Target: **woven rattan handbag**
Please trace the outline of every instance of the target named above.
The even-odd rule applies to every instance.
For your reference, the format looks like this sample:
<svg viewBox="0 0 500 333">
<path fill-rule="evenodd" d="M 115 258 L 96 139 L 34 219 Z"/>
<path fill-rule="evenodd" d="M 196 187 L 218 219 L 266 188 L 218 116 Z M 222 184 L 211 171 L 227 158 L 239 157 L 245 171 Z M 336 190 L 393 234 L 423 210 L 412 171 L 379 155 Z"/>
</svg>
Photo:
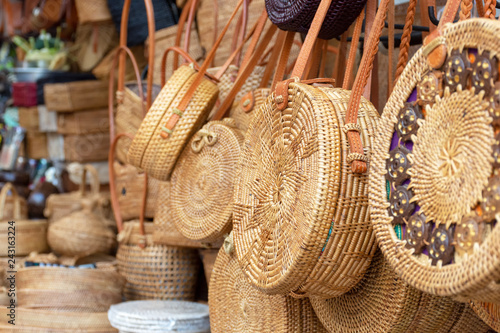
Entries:
<svg viewBox="0 0 500 333">
<path fill-rule="evenodd" d="M 281 333 L 304 332 L 327 332 L 317 318 L 308 299 L 295 299 L 289 296 L 281 295 L 268 295 L 254 289 L 248 282 L 240 267 L 234 254 L 227 254 L 223 247 L 219 252 L 213 270 L 209 288 L 209 300 L 211 331 L 215 333 L 224 332 L 272 332 Z"/>
<path fill-rule="evenodd" d="M 0 256 L 10 256 L 9 264 L 15 264 L 15 260 L 16 256 L 25 256 L 35 251 L 41 253 L 49 251 L 46 238 L 47 232 L 47 220 L 29 220 L 21 214 L 21 198 L 11 183 L 6 183 L 0 192 L 0 242 L 5 245 L 0 250 Z M 4 216 L 5 208 L 7 202 L 11 203 L 13 207 L 13 214 L 8 217 Z M 8 197 L 8 192 L 12 194 Z M 11 198 L 8 202 L 7 198 Z"/>
<path fill-rule="evenodd" d="M 226 118 L 221 121 L 211 121 L 195 134 L 179 158 L 171 178 L 171 189 L 170 202 L 172 220 L 179 231 L 188 239 L 206 242 L 214 242 L 232 229 L 231 219 L 233 208 L 233 192 L 236 168 L 240 154 L 240 148 L 243 141 L 243 136 L 232 119 Z"/>
<path fill-rule="evenodd" d="M 309 29 L 320 4 L 321 0 L 266 0 L 266 7 L 270 20 L 282 30 L 306 33 Z M 349 1 L 332 1 L 325 18 L 324 23 L 319 33 L 319 37 L 323 39 L 329 39 L 340 36 L 354 21 L 361 12 L 366 4 L 366 0 Z"/>
<path fill-rule="evenodd" d="M 96 269 L 84 269 L 53 267 L 30 267 L 21 269 L 17 273 L 17 296 L 18 306 L 31 309 L 44 308 L 49 308 L 61 310 L 71 311 L 106 312 L 112 304 L 119 303 L 122 299 L 122 293 L 125 282 L 125 279 L 115 271 Z"/>
<path fill-rule="evenodd" d="M 499 303 L 500 259 L 500 230 L 497 226 L 498 195 L 500 188 L 500 180 L 497 175 L 499 144 L 497 132 L 500 106 L 500 80 L 498 76 L 500 23 L 494 20 L 472 19 L 453 24 L 448 24 L 454 17 L 459 4 L 448 0 L 439 28 L 425 40 L 424 45 L 411 59 L 399 78 L 384 110 L 375 144 L 375 154 L 372 160 L 370 203 L 375 232 L 384 255 L 403 280 L 419 290 L 443 296 L 453 296 L 462 301 L 469 299 Z"/>
<path fill-rule="evenodd" d="M 230 20 L 199 70 L 196 70 L 194 64 L 190 66 L 182 66 L 176 70 L 164 87 L 142 123 L 129 149 L 128 159 L 131 164 L 142 169 L 152 177 L 162 180 L 168 180 L 178 157 L 190 138 L 202 125 L 214 105 L 218 95 L 218 89 L 215 83 L 205 77 L 206 72 L 225 33 L 228 29 L 229 24 L 236 14 L 244 0 L 240 0 Z"/>
<path fill-rule="evenodd" d="M 153 244 L 152 232 L 154 227 L 152 223 L 144 223 L 144 200 L 140 212 L 140 219 L 124 223 L 121 216 L 120 208 L 115 187 L 111 184 L 111 195 L 113 210 L 119 233 L 119 245 L 117 253 L 118 270 L 127 280 L 124 292 L 126 300 L 156 299 L 165 300 L 193 300 L 194 296 L 199 266 L 199 260 L 196 250 L 171 246 Z M 109 180 L 113 184 L 113 176 Z M 143 199 L 146 194 L 143 189 Z M 110 159 L 110 169 L 112 163 Z"/>
<path fill-rule="evenodd" d="M 48 197 L 46 203 L 46 207 L 44 210 L 44 214 L 50 223 L 58 220 L 70 214 L 83 208 L 81 204 L 82 199 L 86 199 L 97 200 L 95 208 L 96 208 L 96 213 L 107 215 L 106 213 L 109 209 L 110 201 L 109 196 L 100 192 L 100 184 L 98 172 L 92 165 L 88 164 L 83 166 L 82 177 L 79 190 L 74 192 L 58 194 L 53 194 Z M 86 191 L 86 184 L 87 174 L 90 174 L 90 191 Z"/>
<path fill-rule="evenodd" d="M 421 333 L 448 332 L 487 332 L 488 328 L 472 311 L 467 304 L 454 302 L 450 297 L 442 297 L 425 294 L 406 284 L 397 276 L 383 256 L 378 250 L 365 276 L 357 286 L 344 295 L 331 299 L 311 298 L 312 305 L 318 317 L 329 332 L 358 333 L 367 332 L 380 332 L 403 333 L 417 332 Z M 467 331 L 462 328 L 463 322 L 469 325 Z"/>
<path fill-rule="evenodd" d="M 16 193 L 10 196 L 6 196 L 4 208 L 3 213 L 3 219 L 9 219 L 14 217 L 15 205 L 16 201 L 20 206 L 20 216 L 23 220 L 28 218 L 28 208 L 26 199 L 20 196 L 16 189 Z M 6 185 L 11 183 L 4 183 L 6 184 L 2 187 L 2 191 L 7 191 L 12 187 L 6 187 Z"/>
<path fill-rule="evenodd" d="M 47 238 L 49 244 L 52 250 L 61 255 L 82 257 L 98 253 L 108 254 L 116 247 L 115 233 L 109 228 L 105 226 L 109 224 L 103 220 L 107 219 L 101 214 L 95 212 L 96 201 L 91 199 L 82 199 L 81 204 L 83 208 L 51 223 L 48 229 Z"/>
<path fill-rule="evenodd" d="M 257 110 L 246 134 L 235 191 L 233 219 L 236 254 L 245 274 L 257 289 L 272 294 L 292 293 L 297 296 L 336 297 L 348 291 L 359 282 L 368 267 L 376 246 L 368 214 L 368 169 L 374 131 L 379 116 L 373 105 L 361 95 L 370 73 L 387 7 L 387 1 L 382 1 L 373 25 L 374 29 L 369 39 L 352 91 L 331 87 L 332 79 L 301 80 L 318 33 L 331 1 L 322 1 L 293 71 L 291 79 L 279 83 L 264 105 Z"/>
</svg>

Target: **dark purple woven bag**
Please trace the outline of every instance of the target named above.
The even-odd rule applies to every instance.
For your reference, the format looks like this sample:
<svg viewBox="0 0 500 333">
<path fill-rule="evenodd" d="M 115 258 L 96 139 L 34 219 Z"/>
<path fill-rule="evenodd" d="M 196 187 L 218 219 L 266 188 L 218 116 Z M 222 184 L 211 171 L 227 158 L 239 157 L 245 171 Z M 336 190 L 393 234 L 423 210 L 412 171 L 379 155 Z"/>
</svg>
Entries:
<svg viewBox="0 0 500 333">
<path fill-rule="evenodd" d="M 308 31 L 321 0 L 265 0 L 267 12 L 270 20 L 282 30 L 304 33 Z M 350 25 L 354 22 L 361 12 L 365 5 L 367 0 L 333 0 L 318 37 L 324 39 L 331 39 L 339 36 L 348 29 Z"/>
</svg>

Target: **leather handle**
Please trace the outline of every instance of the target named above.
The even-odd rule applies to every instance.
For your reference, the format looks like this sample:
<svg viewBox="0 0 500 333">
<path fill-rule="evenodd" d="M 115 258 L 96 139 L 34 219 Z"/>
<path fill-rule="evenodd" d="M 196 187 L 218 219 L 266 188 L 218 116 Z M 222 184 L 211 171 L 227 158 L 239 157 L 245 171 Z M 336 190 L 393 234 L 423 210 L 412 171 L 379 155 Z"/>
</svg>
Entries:
<svg viewBox="0 0 500 333">
<path fill-rule="evenodd" d="M 330 7 L 332 0 L 322 0 L 317 10 L 313 20 L 306 38 L 304 42 L 291 76 L 293 77 L 297 77 L 302 80 L 304 77 L 307 64 L 310 57 L 318 35 L 322 25 Z"/>
<path fill-rule="evenodd" d="M 283 30 L 279 30 L 276 40 L 276 42 L 273 48 L 268 62 L 263 75 L 259 88 L 266 88 L 269 84 L 269 82 L 273 73 L 277 67 L 280 59 L 280 55 L 282 47 L 284 44 L 287 33 Z M 283 61 L 287 62 L 284 60 L 280 60 Z"/>
<path fill-rule="evenodd" d="M 181 41 L 183 32 L 185 27 L 186 27 L 185 35 L 185 39 L 183 47 L 189 53 L 190 38 L 192 25 L 194 20 L 194 12 L 196 8 L 198 0 L 188 0 L 181 13 L 177 26 L 176 38 L 175 39 L 174 46 L 180 46 Z M 179 67 L 178 57 L 175 57 L 173 63 L 173 69 L 175 70 Z M 187 26 L 185 25 L 187 20 Z"/>
<path fill-rule="evenodd" d="M 10 190 L 13 200 L 14 208 L 13 212 L 14 214 L 13 219 L 16 220 L 20 220 L 21 218 L 21 205 L 20 198 L 17 191 L 11 182 L 5 184 L 2 188 L 0 192 L 0 220 L 4 220 L 5 207 L 8 193 Z"/>
<path fill-rule="evenodd" d="M 232 52 L 237 51 L 239 45 L 243 43 L 245 38 L 248 20 L 249 5 L 251 0 L 244 0 L 242 13 L 238 19 L 236 28 L 234 32 L 232 43 Z M 241 58 L 241 51 L 236 53 L 232 63 L 237 66 L 240 64 Z"/>
<path fill-rule="evenodd" d="M 110 193 L 112 208 L 115 219 L 117 226 L 118 232 L 121 232 L 123 229 L 123 221 L 120 210 L 119 202 L 116 190 L 116 176 L 113 164 L 115 160 L 115 152 L 118 141 L 123 138 L 128 138 L 133 141 L 133 136 L 129 134 L 125 133 L 120 133 L 112 140 L 109 152 L 108 161 L 109 179 Z M 144 223 L 145 215 L 145 211 L 147 196 L 147 176 L 145 173 L 144 187 L 141 208 L 139 217 L 140 225 L 140 234 L 145 235 Z M 139 246 L 144 247 L 144 245 L 139 244 Z"/>
<path fill-rule="evenodd" d="M 416 10 L 417 0 L 410 0 L 405 20 L 405 24 L 402 35 L 401 39 L 399 55 L 398 56 L 398 60 L 396 68 L 396 72 L 394 82 L 395 85 L 397 81 L 404 69 L 408 60 L 411 35 L 413 27 L 413 23 L 415 18 Z"/>
<path fill-rule="evenodd" d="M 145 5 L 148 23 L 148 33 L 150 37 L 148 55 L 148 69 L 149 67 L 147 78 L 147 110 L 152 105 L 152 93 L 154 68 L 155 48 L 155 23 L 153 6 L 151 0 L 143 0 Z M 131 1 L 133 0 L 125 0 L 122 12 L 120 36 L 120 46 L 127 46 L 127 30 Z M 125 78 L 126 58 L 124 53 L 120 53 L 119 66 L 118 87 L 118 91 L 124 92 L 125 82 Z"/>
<path fill-rule="evenodd" d="M 241 70 L 228 95 L 223 102 L 212 119 L 215 120 L 221 120 L 227 113 L 231 107 L 236 96 L 241 89 L 241 88 L 248 78 L 257 64 L 268 45 L 275 33 L 277 28 L 274 24 L 268 30 L 259 44 L 255 50 L 254 54 L 247 63 L 245 67 Z"/>
<path fill-rule="evenodd" d="M 287 64 L 293 44 L 294 44 L 295 32 L 289 31 L 286 34 L 284 43 L 281 50 L 280 57 L 279 55 L 280 60 L 276 69 L 272 84 L 271 89 L 274 90 L 278 83 L 283 80 L 285 73 L 287 69 Z M 300 58 L 300 53 L 299 56 Z"/>
<path fill-rule="evenodd" d="M 108 86 L 108 113 L 110 121 L 109 125 L 110 133 L 110 137 L 111 143 L 115 135 L 114 107 L 114 101 L 113 97 L 114 93 L 114 83 L 115 69 L 119 60 L 124 56 L 128 55 L 132 63 L 138 86 L 140 100 L 142 101 L 143 116 L 145 116 L 147 109 L 144 103 L 144 95 L 142 82 L 137 63 L 133 54 L 131 50 L 127 46 L 119 46 L 113 58 L 110 72 L 110 76 Z M 119 95 L 124 93 L 124 91 L 118 91 L 117 94 Z M 121 95 L 119 103 L 123 98 Z"/>
<path fill-rule="evenodd" d="M 196 61 L 183 49 L 177 46 L 173 46 L 165 50 L 165 51 L 162 57 L 161 64 L 161 84 L 162 88 L 165 85 L 166 81 L 166 64 L 169 52 L 174 52 L 181 56 L 189 63 L 193 65 L 196 70 L 199 70 L 200 68 Z"/>
<path fill-rule="evenodd" d="M 354 65 L 359 42 L 363 23 L 363 18 L 365 14 L 365 10 L 363 9 L 357 19 L 355 25 L 348 57 L 347 62 L 345 74 L 342 87 L 344 89 L 350 89 L 352 78 Z"/>
<path fill-rule="evenodd" d="M 224 36 L 228 30 L 230 25 L 244 1 L 245 0 L 239 0 L 237 5 L 223 30 L 219 36 L 215 44 L 210 51 L 196 77 L 192 83 L 182 99 L 176 109 L 180 112 L 173 113 L 162 128 L 163 129 L 160 135 L 164 139 L 168 139 L 170 135 L 173 131 L 182 114 L 188 105 L 193 96 L 204 77 L 207 70 L 215 56 L 216 51 L 221 43 Z"/>
<path fill-rule="evenodd" d="M 348 126 L 351 124 L 357 124 L 358 111 L 363 91 L 367 84 L 372 70 L 375 57 L 378 51 L 379 39 L 384 26 L 384 22 L 388 7 L 389 0 L 382 0 L 373 22 L 373 27 L 366 44 L 366 50 L 363 54 L 359 68 L 353 87 L 349 101 L 345 119 L 345 126 L 350 148 L 350 153 L 347 158 L 351 165 L 351 169 L 353 173 L 365 173 L 367 170 L 367 158 L 364 154 L 363 147 L 361 140 L 360 134 L 354 126 Z"/>
</svg>

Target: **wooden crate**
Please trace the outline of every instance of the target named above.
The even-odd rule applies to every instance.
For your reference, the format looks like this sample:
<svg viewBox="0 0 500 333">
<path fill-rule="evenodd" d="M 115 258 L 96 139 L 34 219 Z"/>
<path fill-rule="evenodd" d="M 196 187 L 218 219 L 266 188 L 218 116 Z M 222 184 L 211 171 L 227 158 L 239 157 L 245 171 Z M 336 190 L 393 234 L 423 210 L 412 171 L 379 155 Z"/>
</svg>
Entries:
<svg viewBox="0 0 500 333">
<path fill-rule="evenodd" d="M 66 161 L 77 162 L 90 162 L 107 160 L 110 146 L 109 132 L 102 132 L 98 133 L 94 133 L 79 135 L 64 135 L 64 157 Z"/>
<path fill-rule="evenodd" d="M 39 116 L 38 109 L 37 105 L 32 107 L 18 107 L 18 109 L 19 125 L 24 128 L 28 131 L 34 131 L 38 132 L 39 130 Z"/>
<path fill-rule="evenodd" d="M 103 81 L 93 80 L 88 81 L 78 81 L 66 83 L 50 84 L 46 84 L 44 87 L 44 93 L 45 103 L 48 110 L 60 112 L 70 112 L 101 108 L 107 107 L 108 103 L 108 83 Z"/>
<path fill-rule="evenodd" d="M 34 132 L 30 131 L 32 132 L 27 132 L 26 139 L 26 148 L 25 152 L 28 157 L 34 159 L 45 159 L 49 158 L 48 144 L 47 139 L 47 134 L 39 132 Z"/>
<path fill-rule="evenodd" d="M 83 134 L 107 132 L 109 129 L 109 117 L 107 108 L 98 109 L 69 113 L 58 113 L 57 118 L 57 132 L 61 134 Z"/>
</svg>

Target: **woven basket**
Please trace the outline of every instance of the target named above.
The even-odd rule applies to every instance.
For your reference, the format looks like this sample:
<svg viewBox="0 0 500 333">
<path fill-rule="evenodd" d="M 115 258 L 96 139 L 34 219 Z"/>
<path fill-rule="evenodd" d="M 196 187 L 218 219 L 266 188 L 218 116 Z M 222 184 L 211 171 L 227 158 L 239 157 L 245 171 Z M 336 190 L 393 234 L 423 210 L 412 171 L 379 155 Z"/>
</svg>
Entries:
<svg viewBox="0 0 500 333">
<path fill-rule="evenodd" d="M 149 301 L 141 301 L 127 302 L 112 306 L 108 312 L 108 316 L 111 324 L 122 332 L 179 332 L 210 333 L 210 326 L 208 306 L 199 303 L 180 301 Z"/>
<path fill-rule="evenodd" d="M 200 0 L 198 9 L 196 15 L 200 40 L 203 47 L 208 50 L 212 48 L 215 39 L 221 32 L 224 26 L 227 22 L 236 5 L 236 1 L 214 0 Z M 232 53 L 233 49 L 233 35 L 237 30 L 238 21 L 233 21 L 229 29 L 230 33 L 224 38 L 213 63 L 213 66 L 222 66 Z M 254 0 L 249 4 L 248 13 L 247 27 L 252 27 L 265 9 L 265 5 L 264 0 Z M 244 55 L 247 46 L 245 46 L 242 51 Z"/>
<path fill-rule="evenodd" d="M 127 280 L 123 296 L 128 300 L 154 299 L 163 300 L 190 300 L 194 299 L 199 266 L 198 257 L 195 250 L 161 245 L 153 245 L 152 236 L 153 223 L 144 223 L 145 237 L 139 234 L 140 223 L 135 221 L 125 223 L 124 229 L 120 234 L 120 243 L 117 254 L 118 270 Z M 145 245 L 144 249 L 139 245 Z"/>
<path fill-rule="evenodd" d="M 47 109 L 51 111 L 64 112 L 72 112 L 98 108 L 103 108 L 107 106 L 108 102 L 108 95 L 107 84 L 108 83 L 96 80 L 90 80 L 86 81 L 79 81 L 64 83 L 46 84 L 44 87 L 44 98 Z"/>
<path fill-rule="evenodd" d="M 455 302 L 450 298 L 426 295 L 403 282 L 394 272 L 387 261 L 383 257 L 379 250 L 373 260 L 362 281 L 348 293 L 332 299 L 311 298 L 311 302 L 318 317 L 329 332 L 390 332 L 394 333 L 415 332 L 424 333 L 443 332 L 486 332 L 488 327 L 470 315 L 470 308 L 464 304 Z M 456 330 L 466 322 L 471 325 L 468 330 Z"/>
<path fill-rule="evenodd" d="M 28 219 L 28 208 L 26 199 L 18 195 L 17 190 L 16 193 L 12 195 L 5 198 L 5 202 L 3 214 L 3 219 L 12 219 L 14 216 L 15 204 L 16 200 L 20 206 L 20 218 L 24 219 Z M 11 188 L 7 186 L 7 182 L 2 188 L 1 192 L 5 190 L 7 191 Z"/>
<path fill-rule="evenodd" d="M 475 313 L 487 324 L 493 329 L 498 332 L 500 331 L 500 305 L 492 303 L 475 302 L 471 302 L 470 304 Z"/>
<path fill-rule="evenodd" d="M 51 223 L 69 215 L 70 214 L 83 208 L 81 203 L 82 199 L 90 199 L 97 200 L 96 212 L 105 213 L 110 204 L 109 196 L 100 193 L 100 183 L 97 169 L 91 165 L 89 163 L 83 167 L 82 178 L 79 190 L 74 192 L 59 194 L 53 194 L 48 197 L 46 201 L 46 207 L 44 210 L 44 215 L 49 221 Z M 86 187 L 86 182 L 87 174 L 90 175 L 90 190 L 88 193 L 85 187 Z"/>
<path fill-rule="evenodd" d="M 170 213 L 173 221 L 177 228 L 186 238 L 198 241 L 211 242 L 220 239 L 232 229 L 231 218 L 233 209 L 232 200 L 236 168 L 240 154 L 240 148 L 243 141 L 243 136 L 230 117 L 220 121 L 213 121 L 208 123 L 199 131 L 192 138 L 181 155 L 171 177 Z"/>
<path fill-rule="evenodd" d="M 0 323 L 0 329 L 8 331 L 14 330 L 18 330 L 26 332 L 43 332 L 47 333 L 56 332 L 80 332 L 99 333 L 118 332 L 110 324 L 107 316 L 107 312 L 77 312 L 54 310 L 42 310 L 34 309 L 16 308 L 16 326 L 12 326 L 3 319 Z M 0 309 L 0 316 L 3 318 L 9 318 L 9 309 L 2 307 Z"/>
<path fill-rule="evenodd" d="M 265 0 L 266 7 L 270 20 L 282 30 L 304 33 L 308 31 L 321 0 Z M 319 34 L 319 38 L 326 39 L 331 39 L 339 36 L 346 31 L 359 15 L 366 4 L 366 0 L 358 0 L 354 1 L 333 1 L 326 16 Z"/>
<path fill-rule="evenodd" d="M 95 22 L 104 21 L 110 21 L 112 18 L 106 0 L 76 0 L 75 3 L 78 14 L 78 19 L 79 23 Z"/>
<path fill-rule="evenodd" d="M 0 256 L 4 257 L 10 255 L 14 257 L 27 255 L 33 252 L 48 252 L 48 248 L 46 236 L 47 232 L 47 220 L 27 220 L 21 213 L 21 199 L 14 187 L 11 183 L 7 183 L 0 192 L 0 237 L 1 243 L 5 245 L 0 250 Z M 8 192 L 12 193 L 13 215 L 6 219 L 4 215 Z M 14 244 L 15 248 L 8 248 Z"/>
<path fill-rule="evenodd" d="M 238 128 L 244 133 L 248 130 L 248 127 L 256 111 L 266 100 L 271 93 L 271 90 L 267 88 L 259 88 L 261 89 L 256 89 L 245 95 L 241 98 L 241 100 L 232 107 L 229 116 L 234 119 Z"/>
<path fill-rule="evenodd" d="M 117 45 L 118 37 L 115 26 L 110 20 L 106 22 L 98 22 L 91 24 L 79 24 L 76 32 L 74 45 L 71 51 L 71 56 L 74 56 L 79 68 L 83 72 L 89 72 L 100 63 L 101 60 Z"/>
<path fill-rule="evenodd" d="M 171 205 L 170 194 L 170 189 L 171 187 L 170 182 L 161 182 L 158 195 L 154 218 L 153 239 L 154 243 L 157 244 L 182 247 L 199 248 L 203 245 L 200 243 L 186 238 L 179 232 L 172 219 L 170 205 Z"/>
<path fill-rule="evenodd" d="M 376 139 L 372 165 L 370 201 L 375 232 L 384 255 L 404 281 L 420 290 L 438 295 L 489 302 L 500 302 L 499 285 L 495 282 L 500 280 L 500 229 L 492 212 L 497 202 L 495 198 L 497 158 L 498 141 L 495 137 L 497 118 L 495 108 L 500 92 L 491 86 L 498 79 L 496 66 L 487 74 L 492 80 L 485 80 L 482 76 L 484 66 L 488 67 L 489 58 L 484 54 L 496 55 L 500 54 L 500 42 L 496 37 L 500 32 L 500 23 L 494 20 L 473 19 L 445 26 L 441 38 L 448 51 L 443 74 L 430 69 L 425 55 L 426 49 L 422 48 L 413 56 L 400 77 L 384 110 Z M 411 198 L 411 205 L 394 199 L 398 192 Z M 482 85 L 493 97 L 484 96 L 480 89 L 468 89 L 471 84 Z M 402 226 L 404 232 L 398 236 L 394 231 L 394 225 Z M 411 185 L 411 191 L 399 185 L 402 180 Z M 413 103 L 417 98 L 424 116 Z M 455 72 L 457 81 L 445 79 Z M 424 118 L 414 124 L 410 116 Z M 445 91 L 439 89 L 441 74 Z M 481 63 L 480 71 L 475 67 Z M 405 157 L 411 153 L 411 160 Z M 460 66 L 465 62 L 465 69 Z"/>
<path fill-rule="evenodd" d="M 151 107 L 141 125 L 129 148 L 128 157 L 129 163 L 147 172 L 151 177 L 167 181 L 178 157 L 189 139 L 201 126 L 215 104 L 218 92 L 217 86 L 207 79 L 203 79 L 192 99 L 195 103 L 190 103 L 177 124 L 171 136 L 167 139 L 161 138 L 162 126 L 174 113 L 174 109 L 184 96 L 196 77 L 196 71 L 188 66 L 180 66 L 174 73 L 162 90 L 160 94 Z"/>
<path fill-rule="evenodd" d="M 78 269 L 51 267 L 31 267 L 19 270 L 16 277 L 17 287 L 17 296 L 18 306 L 33 309 L 41 308 L 62 310 L 69 311 L 100 312 L 107 311 L 112 304 L 119 303 L 122 299 L 121 294 L 125 283 L 125 279 L 115 271 L 96 269 Z"/>
<path fill-rule="evenodd" d="M 74 212 L 67 216 L 51 223 L 48 229 L 47 239 L 51 248 L 57 253 L 68 256 L 77 256 L 81 257 L 99 253 L 109 254 L 116 246 L 115 233 L 110 229 L 105 226 L 104 217 L 100 214 L 94 212 L 95 201 L 91 199 L 82 199 L 83 210 Z"/>
<path fill-rule="evenodd" d="M 295 299 L 289 296 L 281 295 L 267 295 L 254 289 L 247 281 L 234 255 L 229 255 L 221 248 L 215 263 L 209 287 L 209 302 L 211 326 L 211 331 L 215 333 L 222 332 L 274 332 L 278 333 L 303 332 L 327 332 L 316 317 L 308 299 Z"/>
<path fill-rule="evenodd" d="M 301 83 L 289 83 L 289 107 L 283 112 L 278 110 L 274 100 L 274 94 L 257 110 L 246 134 L 240 165 L 239 177 L 235 187 L 235 209 L 233 217 L 236 252 L 244 271 L 254 286 L 263 291 L 274 294 L 291 292 L 328 297 L 334 297 L 346 292 L 359 282 L 368 266 L 375 249 L 375 242 L 368 215 L 368 183 L 366 174 L 354 174 L 347 160 L 349 149 L 345 133 L 341 130 L 351 91 L 333 88 L 317 88 Z M 362 127 L 361 136 L 366 155 L 370 155 L 372 138 L 378 117 L 377 110 L 364 98 L 359 108 L 358 123 Z"/>
</svg>

